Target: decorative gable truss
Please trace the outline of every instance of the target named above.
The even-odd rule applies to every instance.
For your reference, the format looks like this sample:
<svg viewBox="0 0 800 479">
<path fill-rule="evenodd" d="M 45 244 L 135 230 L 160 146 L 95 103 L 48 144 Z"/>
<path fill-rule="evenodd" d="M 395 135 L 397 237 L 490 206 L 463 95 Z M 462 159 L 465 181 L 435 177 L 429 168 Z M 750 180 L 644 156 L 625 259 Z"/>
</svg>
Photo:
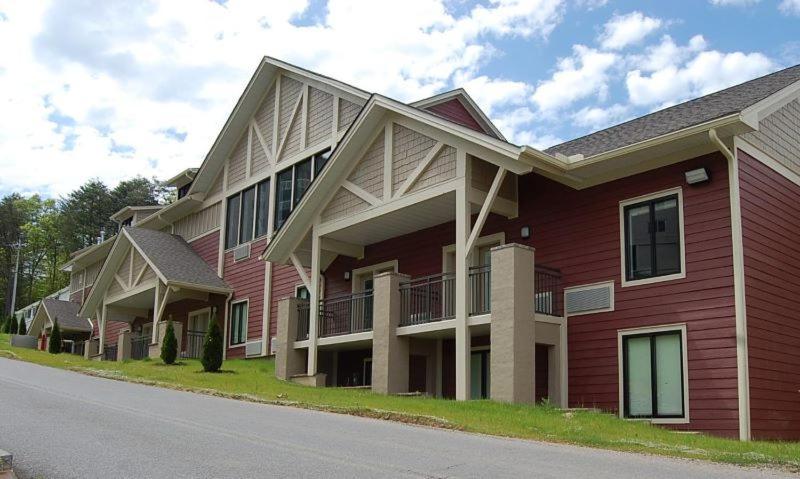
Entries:
<svg viewBox="0 0 800 479">
<path fill-rule="evenodd" d="M 321 224 L 329 223 L 364 212 L 371 209 L 394 203 L 404 203 L 421 194 L 427 195 L 440 189 L 444 192 L 452 188 L 453 182 L 458 176 L 458 148 L 456 142 L 430 128 L 423 134 L 424 127 L 404 118 L 398 117 L 388 121 L 376 132 L 350 173 L 321 212 L 320 219 Z M 471 176 L 470 201 L 481 205 L 489 192 L 498 172 L 498 167 L 464 152 L 462 161 L 470 165 Z M 512 174 L 499 179 L 497 197 L 493 211 L 508 216 L 516 216 L 516 183 Z"/>
<path fill-rule="evenodd" d="M 107 294 L 110 297 L 118 297 L 140 289 L 146 289 L 154 286 L 157 277 L 155 272 L 140 253 L 134 248 L 130 247 L 114 276 L 114 280 L 108 289 Z"/>
<path fill-rule="evenodd" d="M 252 177 L 264 177 L 268 174 L 309 156 L 325 148 L 334 146 L 357 116 L 365 100 L 342 92 L 331 86 L 292 73 L 284 72 L 276 77 L 249 121 L 248 126 L 231 152 L 224 171 L 224 184 L 230 191 Z"/>
</svg>

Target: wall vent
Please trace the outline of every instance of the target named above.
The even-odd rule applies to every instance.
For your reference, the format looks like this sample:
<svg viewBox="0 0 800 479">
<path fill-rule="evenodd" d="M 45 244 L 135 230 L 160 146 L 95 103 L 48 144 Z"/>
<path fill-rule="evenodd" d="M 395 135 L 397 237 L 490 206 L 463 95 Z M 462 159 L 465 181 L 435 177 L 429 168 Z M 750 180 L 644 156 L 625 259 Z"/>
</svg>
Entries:
<svg viewBox="0 0 800 479">
<path fill-rule="evenodd" d="M 276 354 L 277 352 L 277 337 L 272 337 L 270 341 L 270 354 Z"/>
<path fill-rule="evenodd" d="M 246 357 L 260 356 L 262 352 L 262 341 L 255 341 L 246 343 L 245 348 L 245 353 Z"/>
<path fill-rule="evenodd" d="M 241 261 L 250 257 L 251 248 L 250 247 L 250 242 L 245 244 L 241 245 L 234 249 L 233 253 L 234 261 Z"/>
<path fill-rule="evenodd" d="M 573 316 L 583 314 L 612 311 L 614 310 L 614 281 L 565 288 L 565 311 L 568 316 Z"/>
</svg>

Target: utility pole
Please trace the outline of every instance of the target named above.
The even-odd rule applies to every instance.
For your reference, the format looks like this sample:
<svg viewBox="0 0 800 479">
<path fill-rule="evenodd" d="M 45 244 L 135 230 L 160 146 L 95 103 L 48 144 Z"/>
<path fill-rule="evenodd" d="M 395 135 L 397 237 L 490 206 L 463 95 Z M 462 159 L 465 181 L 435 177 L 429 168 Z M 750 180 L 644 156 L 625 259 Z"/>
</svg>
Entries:
<svg viewBox="0 0 800 479">
<path fill-rule="evenodd" d="M 20 258 L 21 244 L 21 238 L 18 238 L 17 246 L 16 261 L 15 268 L 11 301 L 11 315 L 15 314 L 15 307 L 17 287 L 18 274 Z"/>
</svg>

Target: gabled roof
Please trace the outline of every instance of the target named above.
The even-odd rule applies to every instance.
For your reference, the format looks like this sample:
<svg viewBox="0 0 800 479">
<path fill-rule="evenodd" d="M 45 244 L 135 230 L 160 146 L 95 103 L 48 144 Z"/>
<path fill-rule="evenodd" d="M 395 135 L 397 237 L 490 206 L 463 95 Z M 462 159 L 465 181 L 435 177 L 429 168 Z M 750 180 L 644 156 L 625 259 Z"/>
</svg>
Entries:
<svg viewBox="0 0 800 479">
<path fill-rule="evenodd" d="M 437 112 L 436 107 L 453 101 L 457 101 L 481 127 L 483 131 L 502 140 L 507 140 L 500 131 L 463 88 L 458 88 L 453 90 L 441 93 L 425 99 L 410 103 L 410 106 L 427 110 L 453 121 L 454 119 L 448 117 Z"/>
<path fill-rule="evenodd" d="M 102 261 L 106 258 L 114 243 L 116 235 L 106 238 L 102 243 L 94 244 L 71 253 L 71 257 L 68 262 L 61 266 L 61 271 L 71 271 L 74 266 L 84 267 L 97 262 Z"/>
<path fill-rule="evenodd" d="M 282 227 L 275 235 L 261 256 L 270 261 L 282 261 L 291 254 L 292 250 L 307 232 L 314 213 L 332 194 L 349 172 L 349 167 L 358 159 L 356 153 L 366 146 L 365 142 L 387 112 L 412 119 L 467 141 L 488 153 L 483 159 L 506 169 L 514 174 L 524 174 L 531 171 L 531 164 L 519 160 L 523 148 L 490 135 L 458 124 L 422 109 L 402 103 L 380 95 L 373 94 L 340 142 L 333 151 L 326 167 L 315 181 L 311 183 L 308 190 Z M 528 149 L 532 157 L 545 154 Z"/>
<path fill-rule="evenodd" d="M 195 167 L 185 169 L 177 174 L 173 177 L 165 181 L 166 184 L 180 188 L 182 186 L 193 180 L 197 173 L 199 169 Z"/>
<path fill-rule="evenodd" d="M 145 205 L 143 206 L 126 206 L 110 216 L 110 219 L 114 221 L 122 221 L 126 219 L 134 214 L 138 212 L 149 212 L 153 213 L 164 208 L 164 205 Z"/>
<path fill-rule="evenodd" d="M 234 291 L 191 247 L 182 237 L 165 232 L 136 227 L 125 227 L 118 236 L 92 288 L 81 309 L 81 314 L 88 315 L 96 308 L 112 281 L 121 262 L 127 254 L 129 245 L 142 255 L 148 266 L 152 268 L 158 279 L 166 285 L 214 293 L 226 294 Z"/>
<path fill-rule="evenodd" d="M 60 328 L 63 330 L 88 332 L 92 332 L 92 324 L 86 319 L 79 317 L 80 306 L 78 303 L 48 298 L 42 300 L 42 306 L 41 310 L 45 313 L 50 324 L 44 327 L 52 325 L 57 320 Z"/>
<path fill-rule="evenodd" d="M 551 154 L 561 154 L 566 156 L 581 155 L 588 157 L 593 156 L 701 124 L 736 113 L 740 113 L 747 108 L 800 80 L 800 64 L 723 90 L 675 105 L 600 131 L 548 148 L 545 152 Z"/>
</svg>

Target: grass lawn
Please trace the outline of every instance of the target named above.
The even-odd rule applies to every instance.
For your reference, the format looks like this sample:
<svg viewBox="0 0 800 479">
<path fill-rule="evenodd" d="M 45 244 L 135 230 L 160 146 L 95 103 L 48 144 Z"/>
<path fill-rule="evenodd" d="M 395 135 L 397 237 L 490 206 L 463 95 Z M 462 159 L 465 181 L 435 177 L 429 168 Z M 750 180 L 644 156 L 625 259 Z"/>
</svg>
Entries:
<svg viewBox="0 0 800 479">
<path fill-rule="evenodd" d="M 115 362 L 95 362 L 71 355 L 52 355 L 46 352 L 10 347 L 8 335 L 0 335 L 0 355 L 44 365 L 112 378 L 226 396 L 235 398 L 395 420 L 494 435 L 572 444 L 608 449 L 637 452 L 755 466 L 774 466 L 793 471 L 800 471 L 800 443 L 752 441 L 743 442 L 704 435 L 673 432 L 641 422 L 622 421 L 614 415 L 587 411 L 563 411 L 550 407 L 501 404 L 486 400 L 462 402 L 421 397 L 406 397 L 378 395 L 366 390 L 306 387 L 278 380 L 274 377 L 274 362 L 270 360 L 225 360 L 222 373 L 204 373 L 198 360 L 184 360 L 178 365 L 166 366 L 155 360 Z"/>
</svg>

